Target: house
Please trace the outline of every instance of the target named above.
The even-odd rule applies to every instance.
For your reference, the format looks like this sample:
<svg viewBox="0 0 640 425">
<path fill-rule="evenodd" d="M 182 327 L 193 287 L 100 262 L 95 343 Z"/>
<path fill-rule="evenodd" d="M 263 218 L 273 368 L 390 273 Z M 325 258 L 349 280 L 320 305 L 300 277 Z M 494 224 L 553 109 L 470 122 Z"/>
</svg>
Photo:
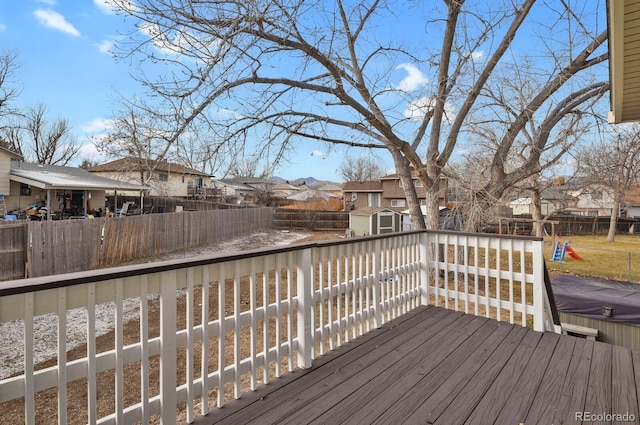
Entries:
<svg viewBox="0 0 640 425">
<path fill-rule="evenodd" d="M 286 183 L 278 183 L 273 185 L 273 196 L 277 198 L 285 198 L 301 190 L 300 188 L 289 183 L 285 182 Z"/>
<path fill-rule="evenodd" d="M 338 185 L 332 183 L 328 183 L 320 186 L 316 188 L 317 190 L 329 193 L 337 196 L 338 197 L 342 197 L 342 188 Z"/>
<path fill-rule="evenodd" d="M 149 195 L 156 196 L 188 198 L 200 198 L 206 196 L 211 174 L 189 168 L 180 164 L 164 161 L 153 161 L 139 158 L 127 157 L 88 168 L 87 171 L 100 176 L 132 184 L 147 186 L 151 188 Z M 129 192 L 122 195 L 131 195 Z"/>
<path fill-rule="evenodd" d="M 561 186 L 554 186 L 543 189 L 540 193 L 541 205 L 541 212 L 543 216 L 547 216 L 556 212 L 565 211 L 577 205 L 578 199 L 574 196 L 570 195 L 566 189 Z M 513 215 L 530 215 L 534 213 L 533 199 L 529 196 L 521 196 L 509 202 L 508 207 L 511 208 Z"/>
<path fill-rule="evenodd" d="M 640 93 L 633 88 L 640 86 L 640 65 L 636 59 L 640 41 L 636 36 L 640 28 L 640 22 L 635 18 L 640 12 L 640 3 L 632 0 L 607 0 L 609 64 L 610 100 L 610 110 L 608 114 L 608 123 L 618 123 L 640 121 Z"/>
<path fill-rule="evenodd" d="M 220 179 L 212 180 L 212 185 L 223 193 L 226 202 L 237 203 L 264 203 L 269 198 L 274 197 L 274 189 L 277 183 L 267 180 L 254 177 L 238 177 L 229 179 Z"/>
<path fill-rule="evenodd" d="M 115 192 L 129 192 L 142 196 L 150 189 L 144 186 L 113 180 L 90 173 L 81 168 L 27 163 L 9 159 L 10 169 L 8 175 L 3 171 L 0 175 L 0 187 L 10 189 L 4 193 L 7 211 L 16 210 L 23 210 L 31 205 L 41 203 L 51 213 L 62 211 L 70 211 L 70 215 L 85 215 L 91 211 L 105 210 L 106 191 Z M 20 157 L 5 150 L 0 150 L 0 168 L 7 163 L 6 159 Z"/>
<path fill-rule="evenodd" d="M 388 208 L 400 212 L 406 209 L 408 205 L 402 183 L 398 174 L 393 174 L 382 177 L 379 181 L 348 182 L 344 183 L 342 189 L 345 207 L 345 210 L 352 210 L 364 207 L 375 207 Z M 426 205 L 426 193 L 421 180 L 415 178 L 413 181 L 415 186 L 422 206 Z M 446 205 L 446 193 L 447 181 L 441 179 L 439 195 L 440 193 L 439 205 L 442 206 Z"/>
<path fill-rule="evenodd" d="M 6 196 L 10 195 L 10 178 L 11 164 L 13 161 L 17 161 L 22 160 L 22 156 L 4 147 L 0 146 L 0 193 Z"/>
</svg>

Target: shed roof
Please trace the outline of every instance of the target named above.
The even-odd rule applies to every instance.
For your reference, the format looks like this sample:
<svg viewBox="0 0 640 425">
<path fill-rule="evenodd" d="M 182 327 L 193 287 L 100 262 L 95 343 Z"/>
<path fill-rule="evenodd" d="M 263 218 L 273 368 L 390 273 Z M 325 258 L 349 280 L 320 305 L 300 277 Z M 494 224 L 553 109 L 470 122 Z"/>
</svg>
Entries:
<svg viewBox="0 0 640 425">
<path fill-rule="evenodd" d="M 75 167 L 48 165 L 12 161 L 10 175 L 11 180 L 41 188 L 46 189 L 111 190 L 123 190 L 146 191 L 151 189 L 145 186 L 128 183 L 110 179 L 93 174 L 81 168 Z"/>
</svg>

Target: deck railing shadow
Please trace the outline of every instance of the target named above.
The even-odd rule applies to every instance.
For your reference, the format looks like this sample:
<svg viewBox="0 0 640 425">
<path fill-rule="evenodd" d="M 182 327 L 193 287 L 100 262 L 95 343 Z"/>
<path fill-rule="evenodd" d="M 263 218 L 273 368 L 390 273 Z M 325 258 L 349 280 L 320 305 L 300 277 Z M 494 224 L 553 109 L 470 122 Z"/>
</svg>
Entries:
<svg viewBox="0 0 640 425">
<path fill-rule="evenodd" d="M 0 326 L 20 324 L 11 346 L 21 352 L 14 375 L 0 379 L 0 416 L 13 414 L 25 423 L 121 423 L 148 422 L 155 417 L 167 423 L 190 421 L 293 369 L 311 367 L 315 358 L 421 305 L 432 304 L 543 330 L 559 331 L 551 319 L 544 279 L 543 243 L 541 239 L 450 232 L 418 231 L 297 245 L 218 256 L 209 256 L 0 283 Z M 35 347 L 44 336 L 39 334 L 39 321 L 54 323 L 55 339 L 52 364 L 36 363 Z M 71 351 L 70 335 L 79 314 L 84 321 L 79 347 Z M 107 304 L 114 329 L 104 336 L 95 337 Z"/>
</svg>

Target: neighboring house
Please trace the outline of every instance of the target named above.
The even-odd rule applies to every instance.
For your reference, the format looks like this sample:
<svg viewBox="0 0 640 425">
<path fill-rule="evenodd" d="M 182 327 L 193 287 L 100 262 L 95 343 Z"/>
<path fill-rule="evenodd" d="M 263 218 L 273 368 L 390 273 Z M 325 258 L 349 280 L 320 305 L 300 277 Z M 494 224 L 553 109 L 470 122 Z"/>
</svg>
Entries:
<svg viewBox="0 0 640 425">
<path fill-rule="evenodd" d="M 299 187 L 292 185 L 287 182 L 285 183 L 280 183 L 274 184 L 273 189 L 273 196 L 277 198 L 285 198 L 301 190 Z"/>
<path fill-rule="evenodd" d="M 631 188 L 624 198 L 623 202 L 627 217 L 634 218 L 640 218 L 640 187 L 635 187 Z"/>
<path fill-rule="evenodd" d="M 574 214 L 588 216 L 610 216 L 612 212 L 612 208 L 614 201 L 612 191 L 605 186 L 597 184 L 590 184 L 567 189 L 567 193 L 577 199 L 574 205 L 569 207 L 565 210 Z"/>
<path fill-rule="evenodd" d="M 345 207 L 345 210 L 352 210 L 364 207 L 375 208 L 389 208 L 395 211 L 401 212 L 407 209 L 408 205 L 405 195 L 401 180 L 397 174 L 382 177 L 379 181 L 349 182 L 344 183 L 342 189 Z M 426 193 L 421 181 L 417 179 L 413 179 L 421 206 L 426 205 Z M 440 193 L 439 205 L 442 206 L 446 205 L 446 191 L 447 181 L 442 179 L 439 193 Z"/>
<path fill-rule="evenodd" d="M 350 181 L 344 183 L 342 187 L 344 206 L 345 211 L 351 211 L 366 207 L 377 208 L 381 206 L 382 192 L 382 181 Z"/>
<path fill-rule="evenodd" d="M 10 196 L 10 179 L 11 163 L 14 161 L 18 161 L 23 159 L 21 155 L 10 150 L 0 146 L 0 193 L 6 196 Z"/>
<path fill-rule="evenodd" d="M 338 185 L 332 183 L 328 183 L 316 188 L 318 190 L 332 194 L 338 197 L 342 197 L 343 193 L 342 192 L 342 188 Z"/>
<path fill-rule="evenodd" d="M 165 161 L 151 161 L 132 157 L 128 157 L 87 168 L 87 171 L 100 176 L 133 184 L 151 186 L 150 196 L 158 196 L 188 198 L 196 198 L 205 197 L 211 176 L 207 173 L 189 168 L 179 164 Z"/>
<path fill-rule="evenodd" d="M 309 201 L 320 200 L 339 199 L 340 197 L 336 195 L 331 193 L 313 189 L 304 189 L 306 190 L 301 190 L 291 195 L 287 196 L 286 199 L 295 201 L 304 202 Z"/>
<path fill-rule="evenodd" d="M 9 192 L 4 194 L 7 210 L 24 209 L 34 204 L 44 203 L 52 213 L 64 209 L 72 209 L 83 214 L 93 210 L 105 209 L 106 191 L 117 192 L 129 192 L 141 196 L 150 189 L 144 186 L 108 179 L 88 172 L 82 168 L 25 163 L 14 160 L 10 162 L 10 171 L 8 177 L 3 172 L 0 176 L 0 187 L 9 186 Z M 6 152 L 0 152 L 0 157 L 6 156 Z"/>
<path fill-rule="evenodd" d="M 544 216 L 562 211 L 567 211 L 571 208 L 576 206 L 578 200 L 576 197 L 569 194 L 565 186 L 554 186 L 545 189 L 540 193 L 541 203 L 541 214 Z M 533 214 L 533 201 L 531 197 L 523 196 L 511 201 L 508 205 L 511 209 L 513 215 L 529 215 Z"/>
</svg>

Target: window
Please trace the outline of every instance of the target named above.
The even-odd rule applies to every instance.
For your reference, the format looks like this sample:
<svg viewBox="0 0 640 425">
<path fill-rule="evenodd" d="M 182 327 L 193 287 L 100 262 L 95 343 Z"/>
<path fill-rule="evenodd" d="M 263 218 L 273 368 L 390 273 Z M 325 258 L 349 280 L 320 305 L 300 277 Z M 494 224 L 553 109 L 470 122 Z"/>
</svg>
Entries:
<svg viewBox="0 0 640 425">
<path fill-rule="evenodd" d="M 426 206 L 426 199 L 421 199 L 420 201 L 420 205 L 422 206 Z"/>
<path fill-rule="evenodd" d="M 183 184 L 184 182 L 185 184 L 185 178 L 184 174 L 181 178 Z"/>
<path fill-rule="evenodd" d="M 356 201 L 358 197 L 357 194 L 358 193 L 352 193 L 351 196 L 351 201 Z"/>
<path fill-rule="evenodd" d="M 368 196 L 368 206 L 371 207 L 379 207 L 380 205 L 381 194 L 379 193 L 369 193 Z"/>
<path fill-rule="evenodd" d="M 423 184 L 421 180 L 414 180 L 414 183 L 415 187 L 423 187 Z"/>
<path fill-rule="evenodd" d="M 391 206 L 394 207 L 405 207 L 406 205 L 406 200 L 404 199 L 392 199 L 391 202 Z"/>
<path fill-rule="evenodd" d="M 29 196 L 31 195 L 31 186 L 27 184 L 21 183 L 20 186 L 20 195 Z"/>
<path fill-rule="evenodd" d="M 158 177 L 158 180 L 161 181 L 168 181 L 168 174 L 166 173 L 160 173 Z"/>
</svg>

